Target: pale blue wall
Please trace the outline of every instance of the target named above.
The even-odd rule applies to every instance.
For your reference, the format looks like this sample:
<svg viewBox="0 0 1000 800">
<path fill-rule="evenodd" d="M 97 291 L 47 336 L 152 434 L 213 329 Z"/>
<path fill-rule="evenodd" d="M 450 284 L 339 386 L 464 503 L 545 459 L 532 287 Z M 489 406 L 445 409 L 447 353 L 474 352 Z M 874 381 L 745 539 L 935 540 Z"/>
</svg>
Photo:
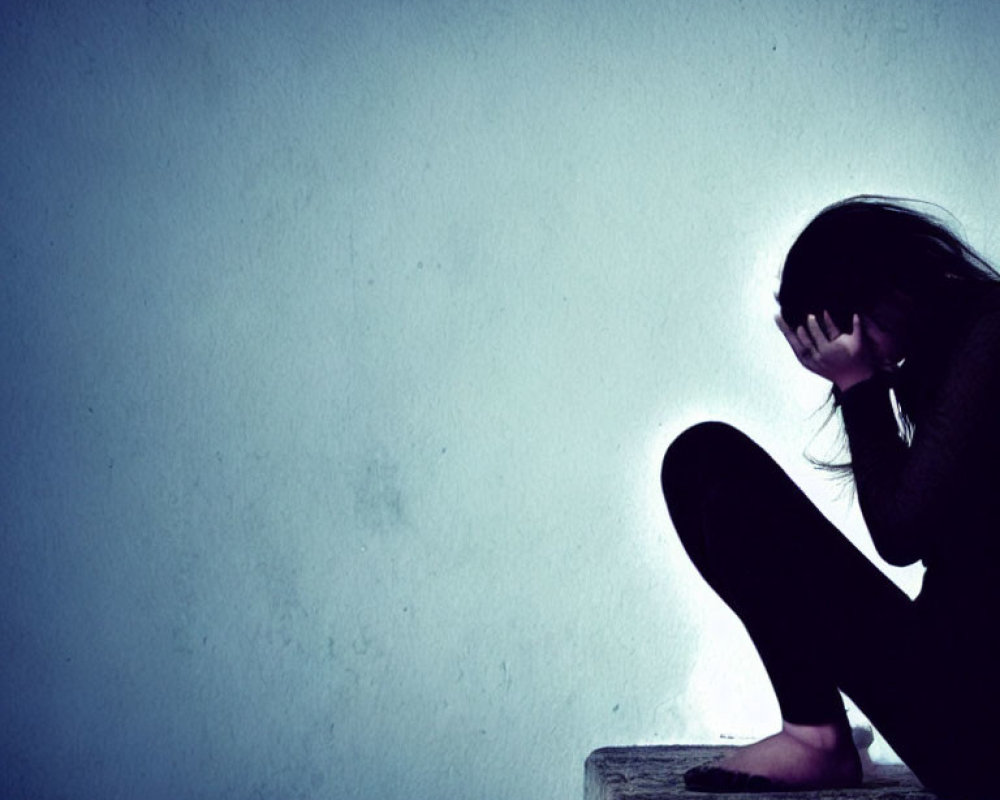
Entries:
<svg viewBox="0 0 1000 800">
<path fill-rule="evenodd" d="M 774 709 L 742 641 L 679 553 L 656 490 L 659 452 L 684 423 L 720 415 L 746 426 L 816 490 L 833 515 L 857 530 L 856 514 L 814 479 L 799 454 L 816 427 L 823 388 L 799 372 L 769 320 L 778 257 L 807 217 L 825 203 L 859 190 L 911 194 L 947 204 L 987 253 L 1000 249 L 997 134 L 1000 123 L 1000 7 L 990 3 L 660 2 L 312 2 L 7 2 L 0 18 L 0 352 L 4 444 L 0 451 L 0 761 L 4 796 L 55 798 L 577 798 L 584 758 L 595 746 L 642 741 L 692 741 L 769 727 Z"/>
</svg>

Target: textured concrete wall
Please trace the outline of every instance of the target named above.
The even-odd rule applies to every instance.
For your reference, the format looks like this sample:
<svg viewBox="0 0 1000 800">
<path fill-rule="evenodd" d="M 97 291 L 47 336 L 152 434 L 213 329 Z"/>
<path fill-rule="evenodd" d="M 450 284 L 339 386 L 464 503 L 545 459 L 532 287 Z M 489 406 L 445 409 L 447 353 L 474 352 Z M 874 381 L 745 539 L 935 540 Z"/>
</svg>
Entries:
<svg viewBox="0 0 1000 800">
<path fill-rule="evenodd" d="M 655 485 L 661 448 L 686 422 L 721 415 L 758 435 L 857 534 L 856 514 L 801 461 L 824 388 L 799 372 L 770 323 L 777 257 L 806 217 L 828 201 L 863 190 L 937 199 L 958 214 L 975 244 L 998 251 L 999 8 L 989 3 L 661 2 L 7 2 L 0 17 L 0 348 L 3 445 L 0 449 L 0 788 L 6 797 L 565 798 L 579 795 L 582 759 L 598 745 L 745 735 L 773 724 L 774 705 L 738 631 L 698 583 L 672 537 Z"/>
</svg>

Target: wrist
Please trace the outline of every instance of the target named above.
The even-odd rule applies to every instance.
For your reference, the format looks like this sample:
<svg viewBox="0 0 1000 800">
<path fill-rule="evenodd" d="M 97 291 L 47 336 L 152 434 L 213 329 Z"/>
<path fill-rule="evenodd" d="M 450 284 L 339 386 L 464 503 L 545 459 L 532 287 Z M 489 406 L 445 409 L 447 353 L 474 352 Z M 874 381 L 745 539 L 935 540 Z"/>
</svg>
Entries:
<svg viewBox="0 0 1000 800">
<path fill-rule="evenodd" d="M 840 393 L 844 393 L 852 387 L 873 377 L 875 371 L 867 370 L 839 376 L 833 380 L 834 383 Z"/>
</svg>

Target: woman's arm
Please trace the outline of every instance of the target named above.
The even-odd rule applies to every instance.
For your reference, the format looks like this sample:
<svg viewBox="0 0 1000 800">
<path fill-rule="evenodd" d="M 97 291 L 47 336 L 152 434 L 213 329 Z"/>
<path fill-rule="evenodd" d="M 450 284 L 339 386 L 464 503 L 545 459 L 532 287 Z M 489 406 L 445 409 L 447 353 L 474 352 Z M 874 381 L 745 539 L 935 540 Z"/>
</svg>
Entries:
<svg viewBox="0 0 1000 800">
<path fill-rule="evenodd" d="M 877 376 L 857 384 L 842 393 L 841 406 L 848 437 L 861 510 L 879 554 L 888 562 L 902 567 L 937 551 L 937 538 L 954 536 L 963 529 L 962 517 L 975 511 L 982 498 L 972 487 L 982 486 L 982 470 L 993 466 L 1000 414 L 1000 313 L 991 313 L 979 319 L 957 346 L 927 413 L 921 417 L 909 448 L 900 438 L 886 383 Z M 952 541 L 950 547 L 961 547 L 963 543 Z"/>
</svg>

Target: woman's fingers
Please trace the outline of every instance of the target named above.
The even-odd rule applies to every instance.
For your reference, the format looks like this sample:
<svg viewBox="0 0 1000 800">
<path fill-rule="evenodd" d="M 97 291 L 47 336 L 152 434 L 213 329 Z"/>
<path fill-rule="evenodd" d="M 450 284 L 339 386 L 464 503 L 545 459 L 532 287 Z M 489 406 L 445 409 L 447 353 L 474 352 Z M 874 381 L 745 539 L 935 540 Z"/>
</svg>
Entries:
<svg viewBox="0 0 1000 800">
<path fill-rule="evenodd" d="M 788 339 L 793 335 L 791 330 L 786 323 L 780 313 L 775 315 L 775 322 L 782 334 Z"/>
<path fill-rule="evenodd" d="M 774 319 L 777 326 L 794 350 L 795 344 L 792 340 L 794 335 L 783 318 L 780 313 L 775 315 Z"/>
<path fill-rule="evenodd" d="M 806 326 L 799 326 L 796 330 L 796 335 L 799 341 L 800 345 L 804 352 L 804 357 L 809 357 L 815 354 L 817 350 L 817 345 Z"/>
<path fill-rule="evenodd" d="M 824 310 L 823 315 L 828 335 L 831 340 L 842 334 L 834 322 L 828 311 Z"/>
<path fill-rule="evenodd" d="M 808 357 L 809 346 L 803 344 L 799 337 L 799 334 L 791 329 L 779 313 L 775 318 L 776 323 L 796 356 L 801 361 Z"/>
<path fill-rule="evenodd" d="M 823 330 L 815 314 L 809 314 L 806 323 L 808 330 L 817 349 L 829 342 L 826 334 Z"/>
<path fill-rule="evenodd" d="M 804 326 L 800 326 L 793 331 L 779 314 L 775 318 L 778 325 L 796 356 L 803 364 L 815 357 L 818 351 L 817 346 L 809 332 Z"/>
</svg>

